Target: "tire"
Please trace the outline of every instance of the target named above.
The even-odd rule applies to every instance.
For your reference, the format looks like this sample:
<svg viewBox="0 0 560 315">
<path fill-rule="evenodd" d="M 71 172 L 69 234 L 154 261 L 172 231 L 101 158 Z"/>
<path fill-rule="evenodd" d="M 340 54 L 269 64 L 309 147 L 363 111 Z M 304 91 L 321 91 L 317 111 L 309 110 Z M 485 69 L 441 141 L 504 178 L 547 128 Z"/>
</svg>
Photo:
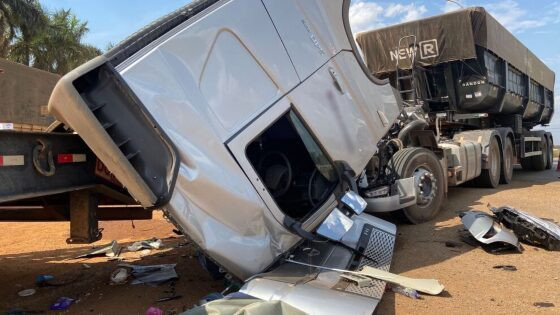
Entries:
<svg viewBox="0 0 560 315">
<path fill-rule="evenodd" d="M 502 164 L 501 162 L 502 167 L 501 171 L 500 182 L 502 184 L 508 184 L 511 182 L 513 175 L 514 161 L 514 157 L 513 144 L 511 138 L 507 137 L 505 139 L 505 144 L 503 149 Z"/>
<path fill-rule="evenodd" d="M 491 188 L 495 188 L 499 185 L 501 174 L 501 155 L 498 141 L 496 137 L 492 137 L 489 144 L 489 160 L 490 164 L 489 169 L 483 169 L 479 177 L 474 180 L 475 186 L 480 187 Z"/>
<path fill-rule="evenodd" d="M 546 169 L 548 158 L 548 143 L 545 137 L 543 136 L 542 135 L 541 142 L 541 148 L 542 154 L 540 155 L 535 156 L 531 157 L 532 165 L 532 169 L 536 171 L 542 171 Z"/>
<path fill-rule="evenodd" d="M 547 141 L 548 150 L 547 151 L 548 155 L 547 156 L 547 160 L 546 169 L 550 170 L 553 166 L 553 162 L 554 158 L 553 154 L 554 148 L 553 140 L 552 138 L 548 138 Z"/>
<path fill-rule="evenodd" d="M 418 194 L 421 198 L 416 205 L 399 210 L 407 221 L 414 224 L 418 224 L 433 219 L 439 212 L 444 198 L 445 188 L 444 173 L 438 158 L 433 152 L 423 148 L 405 148 L 394 154 L 389 164 L 399 176 L 401 178 L 415 177 Z M 421 191 L 417 184 L 422 184 L 423 186 Z"/>
</svg>

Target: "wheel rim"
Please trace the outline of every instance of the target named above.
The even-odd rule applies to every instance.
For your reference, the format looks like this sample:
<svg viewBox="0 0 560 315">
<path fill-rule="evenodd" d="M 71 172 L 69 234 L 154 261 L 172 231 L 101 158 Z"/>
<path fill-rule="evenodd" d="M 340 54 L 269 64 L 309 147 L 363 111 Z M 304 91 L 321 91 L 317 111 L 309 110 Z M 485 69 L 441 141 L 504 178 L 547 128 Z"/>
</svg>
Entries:
<svg viewBox="0 0 560 315">
<path fill-rule="evenodd" d="M 426 166 L 420 166 L 414 170 L 413 175 L 418 199 L 416 204 L 420 207 L 425 207 L 429 206 L 431 202 L 435 199 L 437 190 L 437 180 L 432 172 Z"/>
</svg>

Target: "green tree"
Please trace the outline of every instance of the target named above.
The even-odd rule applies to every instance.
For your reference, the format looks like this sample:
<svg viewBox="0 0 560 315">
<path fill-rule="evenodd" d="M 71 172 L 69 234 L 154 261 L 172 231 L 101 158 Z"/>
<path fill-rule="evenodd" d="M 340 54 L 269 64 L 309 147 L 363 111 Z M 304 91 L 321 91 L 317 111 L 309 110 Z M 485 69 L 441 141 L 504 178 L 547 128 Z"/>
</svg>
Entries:
<svg viewBox="0 0 560 315">
<path fill-rule="evenodd" d="M 47 25 L 43 31 L 35 34 L 30 41 L 24 41 L 23 38 L 16 38 L 10 49 L 10 59 L 20 62 L 28 58 L 32 61 L 32 66 L 47 71 L 63 75 L 83 63 L 101 54 L 101 51 L 96 47 L 82 43 L 83 36 L 90 30 L 87 27 L 87 22 L 82 22 L 69 10 L 60 10 L 48 15 L 48 21 Z"/>
<path fill-rule="evenodd" d="M 12 41 L 17 37 L 21 43 L 22 55 L 20 62 L 30 66 L 30 44 L 33 38 L 45 28 L 47 24 L 47 18 L 42 8 L 37 0 L 0 0 L 0 57 L 7 57 L 9 52 Z"/>
</svg>

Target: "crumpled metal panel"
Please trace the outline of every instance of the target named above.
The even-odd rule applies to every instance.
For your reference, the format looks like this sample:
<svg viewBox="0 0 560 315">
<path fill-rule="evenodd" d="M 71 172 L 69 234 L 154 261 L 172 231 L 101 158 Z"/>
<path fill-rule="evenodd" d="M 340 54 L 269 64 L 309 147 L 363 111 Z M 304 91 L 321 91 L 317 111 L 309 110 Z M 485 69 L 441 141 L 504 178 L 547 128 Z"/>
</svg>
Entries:
<svg viewBox="0 0 560 315">
<path fill-rule="evenodd" d="M 542 246 L 550 250 L 560 250 L 560 226 L 552 221 L 545 220 L 520 210 L 510 207 L 501 207 L 499 208 L 492 208 L 491 210 L 498 219 L 506 226 L 512 229 L 517 236 L 524 241 L 537 246 Z"/>
</svg>

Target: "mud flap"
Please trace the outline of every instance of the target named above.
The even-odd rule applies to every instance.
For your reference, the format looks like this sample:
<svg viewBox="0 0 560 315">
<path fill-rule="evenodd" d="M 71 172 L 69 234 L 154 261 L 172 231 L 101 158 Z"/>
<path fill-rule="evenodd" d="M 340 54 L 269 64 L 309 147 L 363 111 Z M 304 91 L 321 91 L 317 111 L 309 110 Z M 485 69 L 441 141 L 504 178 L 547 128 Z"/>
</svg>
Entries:
<svg viewBox="0 0 560 315">
<path fill-rule="evenodd" d="M 280 300 L 310 314 L 361 314 L 372 313 L 381 299 L 385 288 L 385 282 L 373 280 L 370 285 L 364 287 L 340 277 L 340 273 L 311 267 L 303 266 L 284 261 L 269 272 L 255 276 L 247 282 L 240 291 L 244 293 L 266 301 Z M 344 235 L 341 241 L 343 245 L 328 241 L 304 241 L 289 257 L 290 259 L 324 267 L 352 270 L 356 270 L 364 266 L 369 266 L 388 271 L 391 263 L 396 233 L 395 225 L 362 212 L 362 214 L 352 217 L 353 225 Z"/>
</svg>

